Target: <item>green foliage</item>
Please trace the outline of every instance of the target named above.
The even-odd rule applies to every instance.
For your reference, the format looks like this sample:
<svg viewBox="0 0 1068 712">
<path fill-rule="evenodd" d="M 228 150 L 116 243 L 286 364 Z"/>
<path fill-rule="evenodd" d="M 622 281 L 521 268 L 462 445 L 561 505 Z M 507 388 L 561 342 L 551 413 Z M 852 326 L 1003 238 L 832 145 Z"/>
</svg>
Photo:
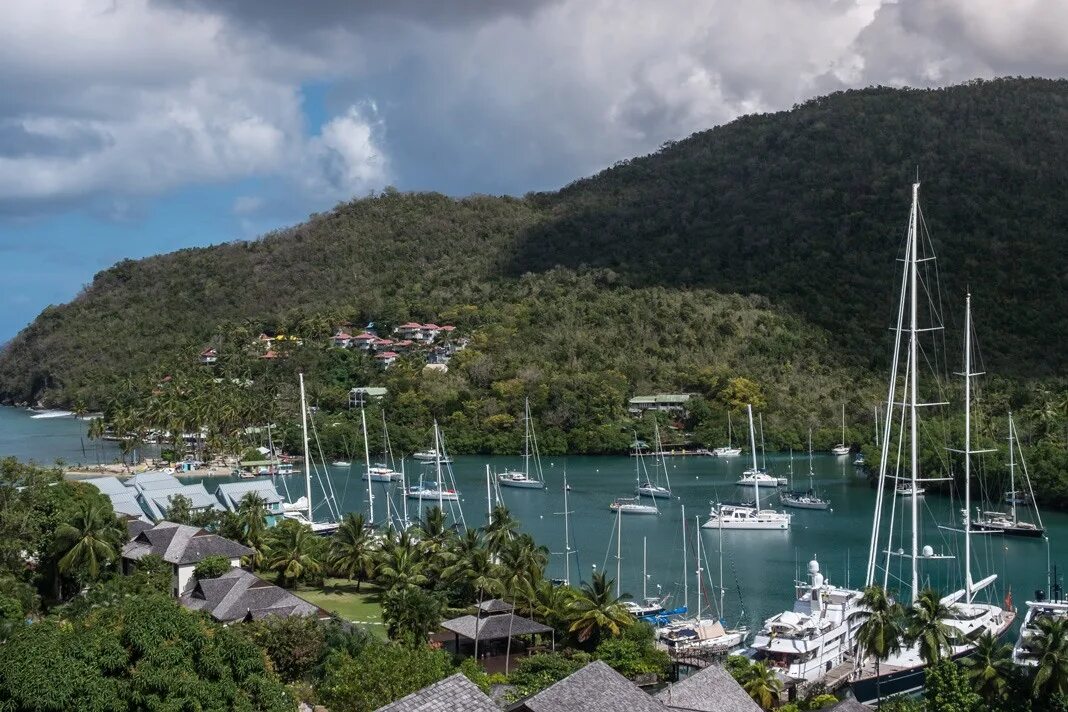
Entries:
<svg viewBox="0 0 1068 712">
<path fill-rule="evenodd" d="M 424 646 L 410 647 L 376 641 L 371 641 L 353 656 L 346 653 L 330 657 L 327 663 L 323 679 L 318 689 L 320 701 L 330 709 L 340 712 L 370 712 L 453 673 L 453 668 L 447 653 Z"/>
<path fill-rule="evenodd" d="M 0 649 L 0 702 L 5 708 L 35 710 L 91 709 L 96 710 L 154 709 L 246 710 L 287 710 L 293 707 L 279 679 L 267 669 L 262 653 L 238 634 L 186 611 L 164 595 L 128 597 L 116 605 L 94 609 L 83 617 L 67 622 L 51 619 L 16 630 Z"/>
<path fill-rule="evenodd" d="M 508 679 L 515 688 L 510 694 L 511 699 L 516 700 L 536 693 L 582 668 L 589 661 L 589 657 L 585 655 L 566 656 L 561 653 L 554 652 L 523 658 L 517 662 Z"/>
<path fill-rule="evenodd" d="M 326 544 L 314 534 L 308 525 L 289 519 L 271 529 L 266 539 L 266 568 L 277 573 L 278 584 L 285 587 L 290 587 L 301 581 L 312 581 L 321 579 Z"/>
<path fill-rule="evenodd" d="M 603 661 L 625 677 L 633 678 L 645 674 L 665 675 L 670 671 L 671 661 L 667 653 L 655 647 L 655 633 L 649 624 L 639 623 L 624 630 L 622 636 L 603 640 L 597 647 L 593 654 L 595 658 Z"/>
<path fill-rule="evenodd" d="M 621 604 L 629 595 L 615 596 L 613 592 L 613 581 L 608 579 L 604 571 L 593 572 L 590 582 L 583 582 L 581 588 L 570 603 L 571 619 L 570 632 L 575 634 L 579 643 L 585 643 L 588 648 L 596 648 L 599 642 L 607 636 L 617 636 L 626 628 L 634 624 L 634 619 Z"/>
<path fill-rule="evenodd" d="M 322 624 L 313 616 L 269 616 L 264 619 L 247 623 L 241 626 L 241 631 L 266 652 L 274 670 L 285 683 L 310 680 L 314 671 L 323 661 L 328 649 L 327 631 L 329 626 Z"/>
<path fill-rule="evenodd" d="M 924 695 L 928 709 L 932 712 L 980 712 L 982 705 L 982 698 L 971 689 L 966 674 L 952 661 L 943 659 L 928 668 L 925 677 L 925 691 Z"/>
<path fill-rule="evenodd" d="M 437 630 L 443 618 L 445 606 L 441 596 L 415 587 L 402 587 L 387 592 L 383 601 L 382 614 L 389 638 L 411 647 L 424 646 L 427 642 L 429 635 Z"/>
<path fill-rule="evenodd" d="M 222 555 L 210 555 L 201 560 L 194 568 L 194 575 L 196 579 L 215 578 L 224 574 L 232 568 L 230 559 Z"/>
</svg>

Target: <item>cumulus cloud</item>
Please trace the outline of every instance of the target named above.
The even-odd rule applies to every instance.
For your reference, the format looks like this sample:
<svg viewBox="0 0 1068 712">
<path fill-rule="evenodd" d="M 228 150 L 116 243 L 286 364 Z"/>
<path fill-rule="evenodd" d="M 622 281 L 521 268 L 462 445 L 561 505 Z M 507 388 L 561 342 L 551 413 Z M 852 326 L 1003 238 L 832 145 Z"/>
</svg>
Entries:
<svg viewBox="0 0 1068 712">
<path fill-rule="evenodd" d="M 372 102 L 362 106 L 350 106 L 346 113 L 336 117 L 324 124 L 319 135 L 310 142 L 307 156 L 313 170 L 306 172 L 308 186 L 319 193 L 339 198 L 349 197 L 370 186 L 381 186 L 387 179 L 387 160 L 379 142 L 382 126 L 376 115 L 376 108 Z"/>
</svg>

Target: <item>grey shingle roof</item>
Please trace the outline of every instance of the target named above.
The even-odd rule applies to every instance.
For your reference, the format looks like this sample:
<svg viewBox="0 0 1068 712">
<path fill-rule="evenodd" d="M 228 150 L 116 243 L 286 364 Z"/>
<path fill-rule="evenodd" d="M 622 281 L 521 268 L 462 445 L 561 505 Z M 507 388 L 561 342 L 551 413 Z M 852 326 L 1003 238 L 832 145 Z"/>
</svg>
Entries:
<svg viewBox="0 0 1068 712">
<path fill-rule="evenodd" d="M 509 612 L 513 610 L 513 606 L 499 599 L 492 599 L 484 601 L 481 605 L 477 606 L 481 612 L 490 614 L 505 613 Z"/>
<path fill-rule="evenodd" d="M 462 674 L 458 673 L 380 708 L 374 712 L 500 712 L 499 708 L 475 685 Z"/>
<path fill-rule="evenodd" d="M 131 540 L 135 538 L 142 532 L 152 528 L 154 525 L 143 519 L 130 519 L 126 521 L 128 540 Z"/>
<path fill-rule="evenodd" d="M 266 480 L 254 480 L 242 482 L 226 483 L 219 485 L 216 491 L 216 496 L 229 511 L 236 511 L 242 498 L 249 492 L 256 492 L 264 499 L 267 504 L 273 504 L 283 501 L 281 496 L 277 491 L 272 483 Z"/>
<path fill-rule="evenodd" d="M 330 614 L 311 603 L 242 569 L 234 568 L 216 579 L 200 579 L 192 590 L 179 598 L 180 603 L 187 608 L 205 611 L 221 623 L 242 620 L 248 616 L 257 619 L 272 615 L 286 616 L 291 615 L 310 615 L 327 619 Z"/>
<path fill-rule="evenodd" d="M 673 684 L 656 695 L 657 699 L 670 709 L 700 712 L 760 712 L 761 708 L 754 702 L 732 676 L 721 665 L 712 665 L 677 683 Z"/>
<path fill-rule="evenodd" d="M 665 712 L 666 708 L 658 701 L 641 690 L 602 661 L 594 661 L 575 673 L 510 708 L 511 710 L 527 712 Z"/>
<path fill-rule="evenodd" d="M 477 635 L 479 640 L 489 640 L 504 639 L 517 636 L 551 632 L 552 628 L 514 614 L 485 616 L 478 618 L 472 615 L 468 615 L 442 622 L 442 628 L 469 639 L 475 639 L 477 626 Z"/>
<path fill-rule="evenodd" d="M 180 495 L 190 499 L 190 505 L 193 510 L 210 509 L 223 510 L 222 506 L 217 499 L 209 494 L 202 483 L 183 485 L 179 483 L 177 487 L 153 489 L 148 489 L 141 492 L 142 499 L 151 517 L 156 521 L 160 521 L 166 518 L 170 505 L 171 498 Z"/>
<path fill-rule="evenodd" d="M 853 699 L 847 699 L 841 701 L 829 708 L 828 712 L 871 712 L 872 708 Z"/>
<path fill-rule="evenodd" d="M 169 563 L 182 565 L 196 563 L 211 555 L 220 555 L 235 558 L 251 554 L 252 550 L 246 546 L 198 528 L 164 521 L 149 529 L 142 531 L 123 547 L 122 556 L 127 559 L 138 560 L 148 554 L 156 554 L 162 556 Z"/>
</svg>

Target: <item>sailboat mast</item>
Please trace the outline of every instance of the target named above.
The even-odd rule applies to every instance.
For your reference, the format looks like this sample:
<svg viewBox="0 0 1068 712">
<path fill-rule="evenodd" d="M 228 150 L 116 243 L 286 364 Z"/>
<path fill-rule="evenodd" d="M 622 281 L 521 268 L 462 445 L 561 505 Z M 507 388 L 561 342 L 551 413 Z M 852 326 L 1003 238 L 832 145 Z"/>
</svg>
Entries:
<svg viewBox="0 0 1068 712">
<path fill-rule="evenodd" d="M 403 526 L 406 531 L 409 525 L 408 508 L 407 500 L 408 488 L 406 480 L 405 465 L 404 458 L 402 452 L 401 465 L 402 500 L 403 512 Z"/>
<path fill-rule="evenodd" d="M 724 606 L 725 598 L 725 587 L 723 575 L 723 528 L 719 526 L 719 578 L 720 588 L 719 611 L 720 617 L 725 619 L 725 610 Z"/>
<path fill-rule="evenodd" d="M 697 585 L 696 596 L 697 594 L 697 609 L 696 618 L 699 622 L 703 606 L 701 594 L 702 588 L 702 577 L 703 571 L 702 566 L 701 543 L 700 529 L 698 529 L 697 543 L 696 547 L 697 563 L 696 577 Z M 701 527 L 699 518 L 695 518 L 697 523 L 697 527 Z"/>
<path fill-rule="evenodd" d="M 570 586 L 570 552 L 569 519 L 570 513 L 568 505 L 568 487 L 565 468 L 563 475 L 564 493 L 564 524 L 565 546 L 565 573 L 564 580 L 565 586 Z"/>
<path fill-rule="evenodd" d="M 971 547 L 971 503 L 970 494 L 971 472 L 971 378 L 972 374 L 971 343 L 972 324 L 971 319 L 971 298 L 969 293 L 966 297 L 965 332 L 965 432 L 964 475 L 965 481 L 964 496 L 965 562 L 965 581 L 966 603 L 972 604 Z"/>
<path fill-rule="evenodd" d="M 841 442 L 844 446 L 846 441 L 845 432 L 845 404 L 843 403 L 841 411 L 842 417 L 841 421 L 842 429 L 842 438 Z"/>
<path fill-rule="evenodd" d="M 643 536 L 643 604 L 647 596 L 647 537 Z"/>
<path fill-rule="evenodd" d="M 758 470 L 757 460 L 755 434 L 754 426 L 752 416 L 752 409 L 751 404 L 747 404 L 747 410 L 751 444 L 752 462 L 752 469 L 754 472 Z"/>
<path fill-rule="evenodd" d="M 434 428 L 434 440 L 435 456 L 436 474 L 438 497 L 439 510 L 443 513 L 442 469 L 441 468 L 441 449 L 439 427 L 435 418 L 433 426 Z"/>
<path fill-rule="evenodd" d="M 729 407 L 727 411 L 728 427 L 728 447 L 733 447 L 732 432 L 732 427 L 730 410 Z"/>
<path fill-rule="evenodd" d="M 486 480 L 486 493 L 487 515 L 487 523 L 492 523 L 492 512 L 491 489 L 491 477 L 489 464 L 486 464 L 485 468 Z"/>
<path fill-rule="evenodd" d="M 615 584 L 617 600 L 621 594 L 621 584 L 620 580 L 621 574 L 621 516 L 622 508 L 617 508 L 617 530 L 616 537 L 617 541 L 616 562 L 616 579 Z"/>
<path fill-rule="evenodd" d="M 761 442 L 761 450 L 762 466 L 765 472 L 767 471 L 766 456 L 766 452 L 762 414 L 763 413 L 758 414 L 760 432 Z"/>
<path fill-rule="evenodd" d="M 687 554 L 687 539 L 686 522 L 685 505 L 681 504 L 682 520 L 682 540 L 683 577 L 684 593 L 684 604 L 687 614 L 689 613 L 688 578 L 688 573 L 686 570 L 688 565 Z"/>
<path fill-rule="evenodd" d="M 1009 497 L 1013 524 L 1014 526 L 1018 523 L 1017 516 L 1014 473 L 1015 468 L 1014 451 L 1013 425 L 1011 411 L 1009 414 L 1009 457 L 1010 479 L 1010 492 Z"/>
<path fill-rule="evenodd" d="M 524 475 L 528 480 L 530 476 L 531 440 L 531 429 L 529 403 L 529 397 L 525 401 L 524 413 L 525 433 L 524 466 Z"/>
<path fill-rule="evenodd" d="M 303 376 L 300 372 L 299 377 L 302 421 L 302 432 L 304 457 L 306 488 L 306 493 L 308 502 L 307 515 L 309 522 L 313 522 L 313 507 L 312 502 L 311 479 L 310 449 L 307 422 L 307 411 L 305 389 Z"/>
<path fill-rule="evenodd" d="M 369 448 L 367 427 L 365 411 L 361 405 L 361 418 L 365 455 L 365 469 L 368 485 L 368 493 L 369 515 L 368 523 L 373 525 L 374 521 L 374 505 L 373 482 L 370 470 Z"/>
<path fill-rule="evenodd" d="M 913 184 L 912 214 L 911 218 L 913 237 L 911 242 L 909 260 L 910 324 L 909 335 L 909 378 L 910 462 L 912 491 L 911 496 L 911 602 L 915 603 L 918 598 L 919 589 L 918 558 L 919 551 L 918 512 L 919 508 L 917 475 L 919 464 L 918 441 L 918 363 L 918 249 L 919 237 L 918 214 L 918 198 L 919 182 Z"/>
</svg>

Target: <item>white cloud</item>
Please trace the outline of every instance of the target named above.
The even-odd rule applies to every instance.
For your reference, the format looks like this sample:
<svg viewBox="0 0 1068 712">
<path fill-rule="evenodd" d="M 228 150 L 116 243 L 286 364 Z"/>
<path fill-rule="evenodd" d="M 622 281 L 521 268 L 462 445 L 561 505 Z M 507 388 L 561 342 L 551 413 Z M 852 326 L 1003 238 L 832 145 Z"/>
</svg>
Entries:
<svg viewBox="0 0 1068 712">
<path fill-rule="evenodd" d="M 310 142 L 307 157 L 313 169 L 306 172 L 308 186 L 317 192 L 336 198 L 346 198 L 372 187 L 381 186 L 388 180 L 387 160 L 380 142 L 382 127 L 373 102 L 362 106 L 350 106 L 346 113 L 336 117 L 324 124 L 319 135 Z"/>
<path fill-rule="evenodd" d="M 240 215 L 246 215 L 257 212 L 264 204 L 263 198 L 256 196 L 243 195 L 236 198 L 233 203 L 232 209 L 235 214 Z"/>
</svg>

